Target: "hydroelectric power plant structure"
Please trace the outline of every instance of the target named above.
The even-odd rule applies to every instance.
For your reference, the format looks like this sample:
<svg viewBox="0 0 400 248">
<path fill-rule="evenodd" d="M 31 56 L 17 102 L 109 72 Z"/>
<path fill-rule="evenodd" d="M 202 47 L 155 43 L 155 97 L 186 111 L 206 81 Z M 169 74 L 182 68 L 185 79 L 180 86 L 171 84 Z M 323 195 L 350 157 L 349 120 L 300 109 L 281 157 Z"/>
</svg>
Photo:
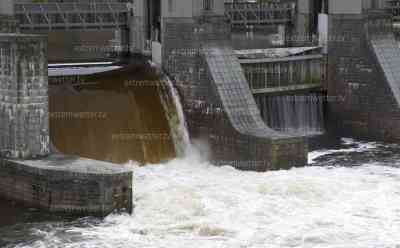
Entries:
<svg viewBox="0 0 400 248">
<path fill-rule="evenodd" d="M 189 140 L 205 148 L 209 160 L 218 165 L 229 165 L 242 170 L 266 171 L 306 165 L 308 151 L 307 136 L 329 131 L 369 139 L 396 142 L 400 140 L 400 53 L 394 30 L 398 5 L 395 1 L 353 0 L 311 0 L 258 2 L 213 0 L 57 1 L 2 0 L 0 4 L 0 107 L 0 150 L 1 154 L 0 181 L 0 196 L 50 210 L 105 215 L 114 210 L 132 210 L 132 172 L 121 164 L 133 161 L 144 163 L 165 161 L 184 153 Z M 253 37 L 260 33 L 265 42 L 258 42 Z M 105 61 L 109 63 L 88 64 L 84 62 Z"/>
</svg>

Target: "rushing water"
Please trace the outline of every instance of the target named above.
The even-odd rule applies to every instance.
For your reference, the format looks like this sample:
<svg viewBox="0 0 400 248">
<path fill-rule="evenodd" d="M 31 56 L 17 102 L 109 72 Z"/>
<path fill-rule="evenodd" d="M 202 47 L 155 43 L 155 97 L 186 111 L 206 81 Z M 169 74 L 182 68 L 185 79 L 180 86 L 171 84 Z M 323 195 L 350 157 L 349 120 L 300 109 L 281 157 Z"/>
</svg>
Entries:
<svg viewBox="0 0 400 248">
<path fill-rule="evenodd" d="M 136 207 L 133 215 L 111 215 L 104 219 L 86 218 L 73 221 L 59 220 L 11 225 L 0 228 L 0 244 L 6 247 L 78 247 L 82 248 L 97 247 L 167 248 L 208 247 L 227 247 L 231 248 L 254 247 L 320 247 L 339 248 L 400 247 L 400 161 L 400 146 L 368 142 L 358 142 L 351 139 L 342 139 L 342 143 L 339 147 L 310 152 L 310 163 L 314 166 L 262 173 L 238 171 L 230 167 L 216 167 L 201 159 L 201 155 L 195 153 L 168 163 L 141 167 L 132 166 L 135 172 L 134 193 Z"/>
<path fill-rule="evenodd" d="M 260 109 L 261 114 L 267 125 L 276 130 L 300 134 L 311 135 L 320 134 L 324 132 L 324 126 L 323 103 L 322 98 L 317 94 L 311 94 L 307 95 L 261 96 L 256 96 L 256 101 Z"/>
<path fill-rule="evenodd" d="M 73 219 L 41 213 L 34 209 L 23 209 L 0 201 L 0 247 L 35 248 L 185 248 L 276 248 L 305 247 L 351 248 L 400 247 L 400 160 L 400 145 L 383 144 L 372 142 L 360 142 L 343 137 L 339 146 L 313 151 L 309 154 L 309 167 L 261 173 L 240 171 L 228 166 L 217 167 L 206 161 L 196 149 L 185 149 L 184 156 L 166 163 L 140 167 L 135 163 L 128 164 L 134 171 L 134 195 L 135 209 L 133 214 L 112 214 L 104 219 L 92 218 Z M 169 83 L 170 95 L 177 109 L 175 124 L 183 132 L 175 134 L 186 148 L 190 148 L 181 106 L 178 94 Z"/>
<path fill-rule="evenodd" d="M 158 163 L 175 157 L 177 152 L 174 146 L 174 140 L 170 138 L 175 132 L 176 128 L 180 129 L 179 118 L 175 94 L 160 77 L 155 68 L 153 68 L 144 61 L 122 67 L 117 69 L 95 74 L 73 77 L 59 76 L 50 80 L 49 100 L 50 120 L 50 137 L 57 150 L 63 153 L 72 154 L 99 160 L 103 160 L 122 164 L 132 160 L 138 161 L 142 163 Z M 80 118 L 80 113 L 96 114 L 95 117 Z M 95 68 L 77 68 L 74 73 L 84 72 Z M 73 68 L 63 68 L 57 73 L 69 73 Z M 167 117 L 174 117 L 177 127 L 172 126 Z M 72 117 L 62 117 L 66 113 L 73 113 Z M 163 102 L 165 96 L 167 103 Z"/>
<path fill-rule="evenodd" d="M 188 151 L 188 147 L 190 147 L 190 142 L 189 133 L 188 133 L 184 114 L 183 107 L 181 103 L 180 97 L 176 89 L 173 85 L 172 81 L 164 74 L 164 81 L 167 87 L 159 87 L 159 91 L 167 90 L 167 92 L 160 92 L 160 98 L 165 112 L 168 120 L 170 124 L 170 131 L 173 139 L 176 152 L 178 157 L 184 157 Z M 173 99 L 167 99 L 171 97 Z"/>
</svg>

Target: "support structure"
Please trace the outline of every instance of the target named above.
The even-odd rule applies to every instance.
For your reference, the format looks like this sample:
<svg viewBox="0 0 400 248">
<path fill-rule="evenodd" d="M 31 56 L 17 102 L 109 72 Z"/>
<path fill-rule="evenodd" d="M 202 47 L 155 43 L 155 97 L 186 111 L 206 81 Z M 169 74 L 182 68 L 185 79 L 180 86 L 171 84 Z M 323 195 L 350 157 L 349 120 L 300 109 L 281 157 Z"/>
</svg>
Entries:
<svg viewBox="0 0 400 248">
<path fill-rule="evenodd" d="M 123 28 L 127 26 L 129 13 L 127 4 L 122 2 L 102 2 L 92 1 L 90 2 L 64 2 L 42 3 L 20 3 L 16 4 L 15 12 L 20 22 L 21 29 L 37 30 L 84 29 L 82 30 L 99 29 L 108 29 Z"/>
<path fill-rule="evenodd" d="M 247 50 L 234 51 L 238 56 L 242 67 L 253 94 L 266 94 L 316 88 L 321 87 L 325 77 L 324 72 L 324 58 L 320 53 L 319 47 L 306 47 L 304 48 L 281 48 L 281 53 L 277 52 L 272 52 L 273 49 Z M 291 56 L 284 56 L 289 53 Z"/>
<path fill-rule="evenodd" d="M 231 3 L 225 3 L 225 16 L 229 19 L 232 26 L 241 25 L 239 26 L 256 25 L 281 24 L 287 24 L 292 22 L 294 18 L 295 12 L 295 5 L 287 3 L 278 4 L 278 3 L 235 2 Z"/>
<path fill-rule="evenodd" d="M 132 172 L 125 168 L 108 163 L 60 154 L 50 154 L 47 61 L 47 42 L 45 36 L 32 35 L 16 33 L 17 28 L 13 19 L 14 0 L 1 0 L 0 5 L 0 169 L 0 196 L 23 204 L 27 206 L 40 208 L 50 211 L 82 215 L 97 215 L 104 216 L 116 210 L 132 211 Z"/>
<path fill-rule="evenodd" d="M 0 8 L 0 15 L 8 20 L 5 31 L 10 31 L 7 33 L 0 34 L 0 115 L 1 119 L 0 126 L 0 151 L 2 155 L 11 158 L 29 158 L 41 156 L 46 156 L 49 152 L 49 132 L 47 82 L 47 44 L 44 36 L 25 35 L 13 33 L 16 29 L 13 25 L 13 1 L 7 1 L 2 1 Z"/>
<path fill-rule="evenodd" d="M 2 34 L 0 37 L 0 73 L 1 77 L 0 86 L 0 111 L 1 119 L 0 128 L 1 136 L 0 149 L 3 155 L 12 158 L 29 158 L 45 156 L 49 153 L 49 131 L 47 83 L 47 60 L 46 56 L 47 44 L 44 37 L 18 34 Z"/>
<path fill-rule="evenodd" d="M 382 10 L 371 9 L 375 6 L 379 6 L 370 1 L 361 1 L 331 0 L 329 8 L 328 70 L 328 80 L 327 89 L 329 94 L 340 96 L 344 101 L 328 103 L 329 109 L 328 115 L 335 119 L 330 122 L 335 123 L 335 129 L 342 135 L 350 135 L 362 138 L 383 140 L 393 142 L 400 142 L 400 136 L 400 51 L 392 30 L 392 22 L 391 15 Z"/>
<path fill-rule="evenodd" d="M 0 4 L 0 33 L 9 33 L 16 32 L 17 26 L 17 21 L 13 18 L 14 12 L 14 7 L 13 2 L 7 1 L 1 1 Z"/>
<path fill-rule="evenodd" d="M 162 5 L 162 32 L 161 37 L 162 67 L 172 78 L 183 97 L 183 103 L 192 140 L 202 140 L 208 144 L 211 152 L 210 156 L 215 164 L 228 164 L 240 169 L 261 171 L 305 165 L 307 161 L 307 144 L 304 138 L 276 132 L 265 125 L 255 102 L 239 61 L 230 44 L 230 25 L 225 20 L 224 1 L 204 1 L 200 0 L 186 1 L 175 0 L 175 4 L 181 8 L 169 8 L 166 3 Z"/>
</svg>

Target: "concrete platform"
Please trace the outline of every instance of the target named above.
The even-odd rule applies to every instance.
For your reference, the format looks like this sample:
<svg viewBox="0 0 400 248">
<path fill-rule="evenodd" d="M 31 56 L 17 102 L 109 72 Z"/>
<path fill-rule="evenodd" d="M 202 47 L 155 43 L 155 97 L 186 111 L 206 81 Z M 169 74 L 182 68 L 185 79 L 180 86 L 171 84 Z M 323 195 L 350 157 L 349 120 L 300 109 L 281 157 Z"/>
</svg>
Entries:
<svg viewBox="0 0 400 248">
<path fill-rule="evenodd" d="M 27 206 L 31 207 L 35 207 L 54 212 L 60 212 L 69 214 L 86 215 L 105 216 L 114 211 L 132 211 L 132 171 L 120 165 L 72 156 L 58 154 L 54 154 L 45 158 L 37 160 L 16 160 L 0 159 L 0 196 L 22 203 Z"/>
</svg>

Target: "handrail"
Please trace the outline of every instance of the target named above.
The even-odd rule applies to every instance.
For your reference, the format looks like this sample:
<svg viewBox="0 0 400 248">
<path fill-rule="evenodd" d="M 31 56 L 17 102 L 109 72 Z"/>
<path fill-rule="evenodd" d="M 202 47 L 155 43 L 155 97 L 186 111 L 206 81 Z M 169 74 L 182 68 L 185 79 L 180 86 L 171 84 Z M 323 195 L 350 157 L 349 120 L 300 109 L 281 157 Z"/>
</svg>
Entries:
<svg viewBox="0 0 400 248">
<path fill-rule="evenodd" d="M 237 3 L 235 2 L 233 3 L 225 3 L 225 13 L 226 17 L 231 21 L 231 25 L 264 25 L 280 23 L 288 23 L 292 21 L 294 17 L 295 11 L 295 4 L 279 3 L 255 3 L 241 2 Z"/>
<path fill-rule="evenodd" d="M 242 10 L 247 9 L 256 10 L 254 9 L 261 10 L 277 11 L 282 10 L 290 10 L 294 8 L 295 7 L 291 4 L 283 3 L 254 3 L 241 2 L 237 3 L 225 3 L 225 10 Z"/>
<path fill-rule="evenodd" d="M 15 4 L 16 15 L 20 20 L 20 27 L 23 29 L 68 29 L 73 28 L 90 29 L 95 28 L 99 29 L 115 27 L 127 26 L 129 10 L 127 4 L 122 2 L 115 3 L 105 2 L 92 2 L 86 3 L 70 2 L 68 3 L 19 3 Z"/>
<path fill-rule="evenodd" d="M 79 3 L 75 2 L 73 3 L 21 3 L 15 4 L 15 8 L 16 14 L 24 14 L 28 13 L 33 14 L 43 14 L 43 11 L 48 14 L 58 14 L 60 9 L 64 13 L 94 13 L 92 12 L 101 13 L 128 13 L 129 11 L 126 3 L 115 3 L 111 4 L 106 2 L 104 3 Z"/>
</svg>

